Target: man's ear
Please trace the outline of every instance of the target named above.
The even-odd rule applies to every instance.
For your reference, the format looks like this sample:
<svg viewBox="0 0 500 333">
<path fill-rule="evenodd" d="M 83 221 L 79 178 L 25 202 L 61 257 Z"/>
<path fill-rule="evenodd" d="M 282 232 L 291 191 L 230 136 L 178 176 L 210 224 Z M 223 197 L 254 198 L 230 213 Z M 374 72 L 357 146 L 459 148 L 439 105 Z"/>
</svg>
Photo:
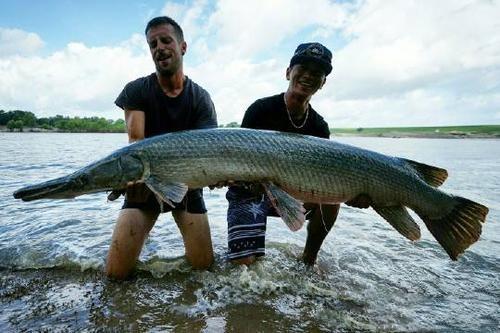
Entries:
<svg viewBox="0 0 500 333">
<path fill-rule="evenodd" d="M 187 44 L 184 40 L 181 44 L 181 54 L 184 55 L 185 55 L 185 54 L 187 50 Z"/>
<path fill-rule="evenodd" d="M 290 80 L 290 73 L 291 69 L 289 66 L 286 70 L 286 79 L 289 80 Z"/>
</svg>

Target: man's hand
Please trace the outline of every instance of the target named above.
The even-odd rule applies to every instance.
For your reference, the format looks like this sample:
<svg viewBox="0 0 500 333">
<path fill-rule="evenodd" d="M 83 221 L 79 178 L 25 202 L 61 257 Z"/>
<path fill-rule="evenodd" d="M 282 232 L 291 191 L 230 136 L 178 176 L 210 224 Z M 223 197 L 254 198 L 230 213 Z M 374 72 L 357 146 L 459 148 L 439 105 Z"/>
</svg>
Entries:
<svg viewBox="0 0 500 333">
<path fill-rule="evenodd" d="M 127 189 L 113 190 L 108 196 L 108 200 L 113 201 L 120 197 L 122 195 L 126 195 L 127 200 L 131 202 L 146 202 L 151 192 L 148 189 L 144 182 L 140 181 L 132 182 L 127 183 Z"/>
<path fill-rule="evenodd" d="M 209 188 L 212 190 L 216 188 L 221 188 L 227 186 L 237 186 L 241 187 L 250 192 L 254 194 L 259 195 L 265 192 L 263 186 L 259 183 L 246 182 L 229 180 L 227 181 L 222 181 L 217 183 L 213 185 L 209 185 Z"/>
<path fill-rule="evenodd" d="M 150 193 L 151 193 L 143 181 L 138 181 L 136 182 L 129 182 L 127 185 L 126 193 L 126 197 L 127 201 L 134 202 L 142 203 L 147 201 L 148 198 Z"/>
<path fill-rule="evenodd" d="M 215 183 L 217 184 L 210 185 L 208 186 L 210 190 L 214 190 L 216 188 L 220 188 L 228 186 L 232 186 L 235 185 L 235 182 L 230 180 L 226 181 L 222 181 Z"/>
<path fill-rule="evenodd" d="M 107 196 L 108 201 L 113 201 L 117 199 L 122 195 L 126 195 L 125 194 L 126 191 L 124 189 L 121 189 L 117 190 L 112 190 L 110 194 L 108 194 L 108 198 Z"/>
</svg>

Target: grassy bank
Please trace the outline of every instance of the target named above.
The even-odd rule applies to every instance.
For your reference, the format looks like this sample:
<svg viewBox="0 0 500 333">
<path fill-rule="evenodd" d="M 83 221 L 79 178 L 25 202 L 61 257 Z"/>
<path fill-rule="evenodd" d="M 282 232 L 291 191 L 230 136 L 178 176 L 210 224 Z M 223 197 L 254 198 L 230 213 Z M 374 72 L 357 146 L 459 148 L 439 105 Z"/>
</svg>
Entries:
<svg viewBox="0 0 500 333">
<path fill-rule="evenodd" d="M 391 127 L 369 128 L 332 128 L 331 131 L 334 136 L 358 136 L 381 137 L 416 137 L 439 138 L 500 138 L 500 125 L 474 125 L 470 126 L 447 126 L 425 127 Z"/>
</svg>

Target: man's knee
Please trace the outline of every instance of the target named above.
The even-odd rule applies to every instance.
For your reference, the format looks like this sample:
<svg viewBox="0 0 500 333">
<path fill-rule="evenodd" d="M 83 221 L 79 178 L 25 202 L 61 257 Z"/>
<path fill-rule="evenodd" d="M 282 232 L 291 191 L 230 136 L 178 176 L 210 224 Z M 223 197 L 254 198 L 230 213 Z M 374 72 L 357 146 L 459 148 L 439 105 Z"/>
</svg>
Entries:
<svg viewBox="0 0 500 333">
<path fill-rule="evenodd" d="M 207 269 L 212 265 L 214 258 L 210 231 L 207 214 L 195 214 L 184 211 L 173 211 L 172 214 L 181 232 L 185 247 L 186 258 L 193 268 L 198 269 Z"/>
<path fill-rule="evenodd" d="M 340 205 L 312 205 L 310 206 L 313 211 L 307 227 L 308 233 L 314 233 L 327 234 L 333 226 L 337 218 L 339 210 Z"/>
<path fill-rule="evenodd" d="M 107 276 L 116 279 L 124 279 L 128 277 L 133 270 L 142 248 L 144 241 L 155 222 L 158 215 L 157 214 L 145 212 L 138 209 L 125 209 L 121 211 L 115 226 L 106 262 L 105 271 Z"/>
</svg>

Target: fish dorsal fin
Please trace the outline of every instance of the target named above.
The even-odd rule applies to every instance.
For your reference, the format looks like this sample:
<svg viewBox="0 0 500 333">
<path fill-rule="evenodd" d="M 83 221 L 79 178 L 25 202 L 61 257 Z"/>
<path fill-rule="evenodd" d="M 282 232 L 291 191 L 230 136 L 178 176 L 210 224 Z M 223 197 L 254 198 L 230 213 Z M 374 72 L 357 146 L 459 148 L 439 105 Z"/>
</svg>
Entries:
<svg viewBox="0 0 500 333">
<path fill-rule="evenodd" d="M 267 195 L 271 203 L 285 223 L 292 231 L 296 231 L 300 229 L 303 225 L 305 221 L 305 210 L 302 203 L 277 186 L 270 182 L 263 184 Z"/>
<path fill-rule="evenodd" d="M 402 158 L 404 161 L 417 172 L 418 175 L 429 185 L 434 187 L 438 187 L 444 183 L 448 176 L 447 170 L 433 166 L 432 166 L 411 160 Z"/>
<path fill-rule="evenodd" d="M 380 215 L 388 222 L 401 234 L 407 238 L 413 241 L 418 240 L 421 236 L 419 227 L 410 215 L 405 207 L 401 206 L 378 207 L 374 206 L 374 210 Z"/>
<path fill-rule="evenodd" d="M 182 201 L 188 190 L 188 186 L 183 183 L 166 183 L 159 181 L 154 177 L 150 175 L 145 181 L 146 184 L 151 191 L 156 195 L 158 199 L 169 204 L 169 205 L 173 206 L 173 202 L 178 203 Z M 161 201 L 159 205 L 162 205 Z"/>
</svg>

